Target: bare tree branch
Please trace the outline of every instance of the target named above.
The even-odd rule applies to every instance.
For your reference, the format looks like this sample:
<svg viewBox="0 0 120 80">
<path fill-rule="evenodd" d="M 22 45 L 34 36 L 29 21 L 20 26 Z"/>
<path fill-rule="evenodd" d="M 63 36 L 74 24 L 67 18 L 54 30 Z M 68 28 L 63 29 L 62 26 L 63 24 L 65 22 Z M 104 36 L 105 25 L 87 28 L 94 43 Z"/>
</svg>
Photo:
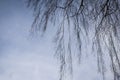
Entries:
<svg viewBox="0 0 120 80">
<path fill-rule="evenodd" d="M 81 59 L 82 51 L 82 45 L 86 45 L 87 46 L 85 42 L 84 44 L 82 40 L 84 40 L 91 32 L 94 36 L 93 41 L 92 40 L 93 44 L 91 47 L 94 46 L 94 50 L 96 50 L 96 52 L 98 63 L 98 68 L 101 73 L 102 73 L 103 77 L 104 80 L 105 78 L 105 68 L 106 68 L 104 64 L 105 60 L 104 61 L 104 56 L 106 53 L 104 50 L 103 45 L 105 45 L 105 46 L 108 51 L 109 56 L 111 60 L 110 62 L 112 66 L 113 76 L 114 76 L 114 80 L 120 80 L 120 47 L 116 45 L 119 45 L 120 37 L 120 33 L 119 35 L 120 29 L 120 0 L 28 0 L 28 6 L 30 6 L 34 9 L 35 17 L 32 27 L 33 31 L 39 30 L 43 32 L 44 33 L 49 26 L 47 25 L 49 22 L 54 23 L 61 24 L 58 26 L 58 30 L 56 34 L 56 40 L 55 38 L 56 44 L 56 54 L 60 61 L 60 80 L 63 80 L 64 75 L 66 71 L 66 65 L 69 65 L 70 69 L 69 69 L 72 74 L 72 62 L 73 58 L 72 53 L 72 45 L 71 45 L 73 37 L 72 33 L 74 33 L 75 38 L 77 43 L 79 43 L 75 46 L 78 46 L 79 51 L 78 56 L 79 60 Z M 55 19 L 63 19 L 61 23 L 57 20 Z M 67 58 L 69 59 L 68 63 L 66 59 Z M 66 35 L 69 38 L 67 39 L 66 40 Z M 68 33 L 66 31 L 67 29 Z M 85 37 L 82 36 L 86 35 L 85 36 Z M 116 42 L 117 40 L 117 44 Z"/>
</svg>

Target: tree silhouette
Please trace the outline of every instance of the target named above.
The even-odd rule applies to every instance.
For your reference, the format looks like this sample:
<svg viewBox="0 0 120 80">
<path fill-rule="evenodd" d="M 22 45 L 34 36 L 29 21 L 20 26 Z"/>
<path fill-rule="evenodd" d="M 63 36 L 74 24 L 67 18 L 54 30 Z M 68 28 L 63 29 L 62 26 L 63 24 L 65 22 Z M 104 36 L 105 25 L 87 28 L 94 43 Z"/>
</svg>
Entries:
<svg viewBox="0 0 120 80">
<path fill-rule="evenodd" d="M 28 0 L 28 6 L 30 6 L 34 9 L 35 17 L 34 21 L 32 25 L 32 31 L 40 30 L 40 31 L 44 33 L 48 27 L 51 27 L 47 24 L 51 23 L 55 23 L 55 27 L 58 23 L 59 24 L 61 25 L 57 26 L 57 31 L 55 40 L 56 44 L 56 56 L 59 58 L 60 62 L 60 80 L 63 80 L 64 76 L 66 72 L 66 66 L 68 66 L 69 70 L 69 71 L 72 75 L 72 60 L 73 58 L 72 53 L 73 43 L 75 43 L 79 52 L 75 53 L 78 55 L 79 62 L 83 53 L 82 51 L 83 45 L 86 46 L 88 46 L 87 45 L 84 40 L 90 40 L 90 35 L 94 35 L 94 37 L 92 39 L 92 43 L 91 48 L 92 46 L 95 54 L 96 54 L 98 66 L 99 71 L 102 73 L 103 77 L 104 80 L 105 78 L 105 69 L 106 65 L 104 64 L 105 60 L 105 55 L 109 55 L 110 63 L 111 64 L 110 66 L 113 73 L 114 79 L 115 80 L 120 80 L 120 48 L 119 44 L 120 34 L 119 36 L 120 28 L 120 0 Z"/>
</svg>

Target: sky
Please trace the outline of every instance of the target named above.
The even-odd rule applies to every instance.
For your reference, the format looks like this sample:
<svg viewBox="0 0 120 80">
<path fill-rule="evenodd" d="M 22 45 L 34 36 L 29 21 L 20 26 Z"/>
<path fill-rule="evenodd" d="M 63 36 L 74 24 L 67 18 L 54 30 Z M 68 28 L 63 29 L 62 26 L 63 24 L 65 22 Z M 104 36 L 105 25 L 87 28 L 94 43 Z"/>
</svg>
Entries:
<svg viewBox="0 0 120 80">
<path fill-rule="evenodd" d="M 59 76 L 59 64 L 57 60 L 54 56 L 54 48 L 53 39 L 54 35 L 52 31 L 50 29 L 42 38 L 39 34 L 37 35 L 31 36 L 30 33 L 31 25 L 34 19 L 32 9 L 28 8 L 26 5 L 26 4 L 25 0 L 0 0 L 0 80 L 58 80 Z M 83 58 L 85 59 L 80 65 L 76 64 L 74 64 L 74 76 L 73 80 L 101 80 L 100 75 L 96 73 L 96 69 L 97 71 L 95 61 L 94 59 L 89 57 L 90 58 Z"/>
<path fill-rule="evenodd" d="M 0 41 L 0 80 L 56 80 L 57 78 L 57 73 L 58 71 L 57 64 L 52 54 L 53 54 L 53 47 L 51 44 L 52 40 L 48 37 L 47 36 L 45 37 L 36 36 L 32 37 L 30 34 L 29 30 L 30 30 L 33 19 L 33 15 L 31 9 L 26 7 L 26 4 L 24 0 L 0 0 Z"/>
</svg>

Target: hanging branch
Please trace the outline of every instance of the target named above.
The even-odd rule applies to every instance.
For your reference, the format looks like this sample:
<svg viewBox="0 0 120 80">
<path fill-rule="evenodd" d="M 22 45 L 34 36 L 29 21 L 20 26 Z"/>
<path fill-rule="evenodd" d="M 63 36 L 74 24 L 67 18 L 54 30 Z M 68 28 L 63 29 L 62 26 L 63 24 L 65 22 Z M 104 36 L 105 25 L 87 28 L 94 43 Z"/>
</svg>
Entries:
<svg viewBox="0 0 120 80">
<path fill-rule="evenodd" d="M 108 50 L 108 53 L 111 60 L 110 62 L 112 66 L 113 76 L 114 74 L 114 80 L 119 80 L 120 78 L 120 56 L 119 58 L 120 52 L 120 47 L 117 46 L 118 43 L 119 45 L 120 34 L 119 36 L 120 28 L 120 1 L 118 0 L 28 0 L 28 6 L 31 6 L 34 10 L 35 18 L 32 27 L 33 31 L 39 30 L 44 33 L 49 26 L 48 23 L 55 23 L 60 24 L 62 25 L 57 27 L 58 30 L 56 34 L 56 40 L 55 38 L 56 44 L 56 54 L 59 59 L 60 63 L 60 80 L 61 80 L 65 79 L 63 78 L 66 72 L 66 66 L 69 65 L 70 67 L 70 71 L 72 74 L 72 62 L 73 58 L 72 53 L 72 45 L 71 45 L 73 37 L 71 34 L 75 32 L 74 36 L 75 36 L 77 44 L 79 51 L 78 55 L 79 61 L 81 60 L 82 52 L 82 46 L 85 45 L 87 46 L 85 42 L 84 44 L 82 40 L 86 39 L 84 38 L 90 35 L 88 34 L 91 33 L 94 35 L 93 41 L 94 50 L 96 50 L 96 52 L 94 52 L 97 56 L 98 68 L 102 75 L 103 75 L 103 79 L 105 79 L 105 70 L 106 66 L 104 64 L 105 60 L 104 59 L 104 55 L 106 54 L 104 51 L 103 45 L 107 44 L 106 43 L 106 42 L 110 42 L 105 46 Z M 58 20 L 55 19 L 63 19 L 61 24 Z M 67 63 L 66 58 L 70 59 L 69 60 Z M 104 39 L 106 38 L 110 38 L 108 40 Z M 119 42 L 116 44 L 115 40 Z M 67 28 L 68 33 L 65 31 Z M 66 26 L 66 22 L 68 23 Z M 86 35 L 85 36 L 85 37 L 82 36 Z M 65 38 L 68 37 L 68 39 Z M 91 24 L 92 22 L 92 26 Z"/>
</svg>

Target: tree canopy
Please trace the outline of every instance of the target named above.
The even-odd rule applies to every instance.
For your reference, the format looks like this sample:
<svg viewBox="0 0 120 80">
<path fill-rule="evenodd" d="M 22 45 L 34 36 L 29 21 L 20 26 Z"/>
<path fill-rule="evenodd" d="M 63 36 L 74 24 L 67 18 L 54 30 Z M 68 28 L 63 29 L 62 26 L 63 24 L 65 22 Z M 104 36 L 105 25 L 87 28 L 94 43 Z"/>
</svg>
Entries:
<svg viewBox="0 0 120 80">
<path fill-rule="evenodd" d="M 76 45 L 79 52 L 75 53 L 78 55 L 78 59 L 80 60 L 83 53 L 82 52 L 82 45 L 87 46 L 87 45 L 84 40 L 90 40 L 90 35 L 93 35 L 91 48 L 92 47 L 94 49 L 94 53 L 96 54 L 98 66 L 99 71 L 102 73 L 103 77 L 104 80 L 105 78 L 105 68 L 106 66 L 104 65 L 105 59 L 104 60 L 106 53 L 109 57 L 110 61 L 109 61 L 112 73 L 113 73 L 113 79 L 116 80 L 120 80 L 120 46 L 119 42 L 120 36 L 119 31 L 120 33 L 120 0 L 28 0 L 28 6 L 32 7 L 34 10 L 35 17 L 34 21 L 32 25 L 32 31 L 34 31 L 38 30 L 44 33 L 48 27 L 52 27 L 48 25 L 50 23 L 55 24 L 56 28 L 57 26 L 57 31 L 55 40 L 56 44 L 56 54 L 60 61 L 60 80 L 63 80 L 64 74 L 65 74 L 66 64 L 69 68 L 69 70 L 72 75 L 72 58 L 73 60 L 72 51 L 73 43 L 75 43 L 74 47 Z M 56 24 L 61 24 L 58 26 L 59 25 L 56 26 Z M 77 42 L 77 46 L 76 44 Z"/>
</svg>

